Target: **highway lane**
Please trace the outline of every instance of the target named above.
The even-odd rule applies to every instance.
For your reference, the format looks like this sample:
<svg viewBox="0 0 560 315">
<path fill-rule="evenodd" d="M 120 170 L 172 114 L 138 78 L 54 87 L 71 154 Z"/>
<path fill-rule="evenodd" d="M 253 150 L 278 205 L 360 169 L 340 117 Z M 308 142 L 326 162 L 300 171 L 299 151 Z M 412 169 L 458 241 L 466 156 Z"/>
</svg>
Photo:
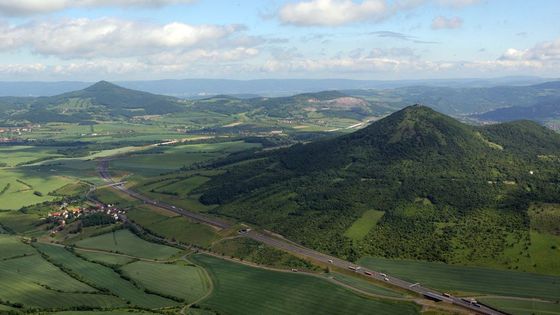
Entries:
<svg viewBox="0 0 560 315">
<path fill-rule="evenodd" d="M 278 249 L 295 254 L 299 256 L 329 264 L 340 268 L 347 269 L 351 268 L 357 273 L 380 280 L 405 290 L 411 291 L 429 298 L 438 300 L 459 306 L 479 314 L 496 315 L 504 315 L 505 313 L 500 312 L 480 304 L 474 304 L 453 296 L 446 296 L 442 293 L 425 287 L 418 283 L 413 283 L 376 271 L 352 263 L 302 246 L 288 240 L 269 234 L 251 230 L 241 234 L 244 236 Z M 111 187 L 145 203 L 164 209 L 203 223 L 223 229 L 232 227 L 232 224 L 215 218 L 212 218 L 196 213 L 159 201 L 151 199 L 136 192 L 128 189 L 122 184 L 115 183 L 108 172 L 109 159 L 104 159 L 99 162 L 98 172 L 103 179 L 110 184 Z"/>
</svg>

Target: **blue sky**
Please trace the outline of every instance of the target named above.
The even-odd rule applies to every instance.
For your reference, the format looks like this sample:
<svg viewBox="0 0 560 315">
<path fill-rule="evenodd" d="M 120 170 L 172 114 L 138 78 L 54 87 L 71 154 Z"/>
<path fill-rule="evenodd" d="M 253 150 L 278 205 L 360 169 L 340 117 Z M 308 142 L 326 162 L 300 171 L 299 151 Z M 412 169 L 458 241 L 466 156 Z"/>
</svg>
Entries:
<svg viewBox="0 0 560 315">
<path fill-rule="evenodd" d="M 0 80 L 132 80 L 174 78 L 229 78 L 234 79 L 281 78 L 420 79 L 530 75 L 560 78 L 560 2 L 556 0 L 312 0 L 267 1 L 241 0 L 235 1 L 199 0 L 0 0 Z"/>
</svg>

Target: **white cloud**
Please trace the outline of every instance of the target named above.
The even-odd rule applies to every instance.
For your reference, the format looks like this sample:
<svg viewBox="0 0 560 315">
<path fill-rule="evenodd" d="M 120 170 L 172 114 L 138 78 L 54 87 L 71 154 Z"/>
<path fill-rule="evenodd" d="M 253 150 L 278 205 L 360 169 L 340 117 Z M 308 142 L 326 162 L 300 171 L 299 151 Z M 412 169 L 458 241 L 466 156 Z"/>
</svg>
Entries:
<svg viewBox="0 0 560 315">
<path fill-rule="evenodd" d="M 425 5 L 432 5 L 446 7 L 450 7 L 456 9 L 480 3 L 480 0 L 398 0 L 394 1 L 382 0 L 363 0 L 359 1 L 351 0 L 306 0 L 297 2 L 285 4 L 279 10 L 277 14 L 282 23 L 300 26 L 339 26 L 353 23 L 366 21 L 377 22 L 394 15 L 402 11 L 412 10 Z M 453 18 L 447 23 L 447 28 L 453 27 L 454 28 L 460 27 L 462 21 L 458 18 Z"/>
<path fill-rule="evenodd" d="M 441 16 L 437 16 L 439 17 L 435 17 L 432 21 L 431 28 L 435 30 L 448 29 L 456 29 L 461 28 L 463 24 L 463 20 L 462 19 L 458 17 L 454 17 L 448 18 Z"/>
<path fill-rule="evenodd" d="M 60 11 L 71 8 L 88 7 L 129 7 L 133 6 L 140 7 L 159 7 L 173 4 L 188 3 L 194 2 L 192 0 L 0 0 L 0 14 L 7 16 L 22 16 Z"/>
<path fill-rule="evenodd" d="M 26 48 L 34 53 L 47 56 L 55 56 L 65 59 L 81 58 L 122 57 L 138 56 L 157 53 L 163 50 L 198 48 L 202 46 L 213 46 L 235 34 L 244 30 L 244 26 L 234 25 L 191 25 L 182 23 L 154 24 L 108 18 L 96 19 L 87 19 L 71 19 L 53 22 L 39 22 L 16 26 L 0 25 L 0 50 L 8 51 Z"/>
<path fill-rule="evenodd" d="M 555 61 L 560 62 L 560 38 L 556 40 L 540 43 L 529 49 L 521 50 L 513 48 L 508 49 L 500 58 L 501 61 L 531 61 L 540 62 Z"/>
<path fill-rule="evenodd" d="M 472 5 L 475 5 L 481 2 L 480 0 L 396 0 L 394 3 L 394 8 L 401 9 L 413 9 L 419 7 L 423 5 L 432 5 L 444 7 L 448 7 L 458 9 Z"/>
<path fill-rule="evenodd" d="M 283 6 L 279 12 L 279 17 L 283 23 L 301 26 L 309 26 L 313 25 L 320 26 L 337 26 L 353 22 L 369 20 L 378 21 L 386 17 L 389 12 L 389 7 L 385 0 L 364 0 L 360 2 L 355 2 L 351 0 L 313 0 L 296 3 L 290 3 Z"/>
<path fill-rule="evenodd" d="M 480 0 L 436 0 L 435 2 L 440 5 L 445 6 L 453 7 L 455 8 L 459 8 L 477 4 L 480 3 Z"/>
</svg>

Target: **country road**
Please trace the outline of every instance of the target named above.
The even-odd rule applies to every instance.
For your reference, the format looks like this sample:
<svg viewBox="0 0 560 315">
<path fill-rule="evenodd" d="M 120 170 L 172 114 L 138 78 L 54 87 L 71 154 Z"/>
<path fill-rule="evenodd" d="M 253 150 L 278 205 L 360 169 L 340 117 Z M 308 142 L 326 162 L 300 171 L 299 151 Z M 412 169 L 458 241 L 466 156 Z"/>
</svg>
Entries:
<svg viewBox="0 0 560 315">
<path fill-rule="evenodd" d="M 481 304 L 471 303 L 454 296 L 446 296 L 442 293 L 423 286 L 417 283 L 413 283 L 360 266 L 352 263 L 302 246 L 288 240 L 284 239 L 268 234 L 252 230 L 242 234 L 244 236 L 263 243 L 275 248 L 298 255 L 298 256 L 322 262 L 334 266 L 345 269 L 352 268 L 358 273 L 368 276 L 395 286 L 421 295 L 427 298 L 440 301 L 458 306 L 480 314 L 497 315 L 502 315 L 506 314 Z M 216 218 L 211 218 L 201 214 L 192 212 L 166 203 L 152 199 L 126 188 L 123 184 L 115 184 L 108 170 L 109 166 L 109 159 L 101 159 L 98 168 L 99 175 L 113 188 L 131 197 L 152 205 L 178 214 L 199 222 L 223 229 L 232 227 L 231 224 Z"/>
</svg>

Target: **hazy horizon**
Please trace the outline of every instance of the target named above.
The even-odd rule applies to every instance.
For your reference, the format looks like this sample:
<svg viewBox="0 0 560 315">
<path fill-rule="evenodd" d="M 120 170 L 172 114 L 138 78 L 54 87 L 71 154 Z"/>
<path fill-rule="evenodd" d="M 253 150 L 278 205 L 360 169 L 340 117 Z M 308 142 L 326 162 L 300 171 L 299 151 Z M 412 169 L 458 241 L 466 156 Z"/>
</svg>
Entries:
<svg viewBox="0 0 560 315">
<path fill-rule="evenodd" d="M 87 0 L 18 1 L 0 0 L 0 80 L 77 81 L 164 79 L 206 78 L 213 79 L 323 79 L 399 80 L 481 78 L 508 76 L 558 77 L 560 72 L 560 8 L 556 1 L 546 0 L 536 2 L 495 0 L 282 0 L 270 2 L 255 1 L 179 0 L 123 0 L 119 1 Z M 525 23 L 528 19 L 540 23 Z"/>
</svg>

